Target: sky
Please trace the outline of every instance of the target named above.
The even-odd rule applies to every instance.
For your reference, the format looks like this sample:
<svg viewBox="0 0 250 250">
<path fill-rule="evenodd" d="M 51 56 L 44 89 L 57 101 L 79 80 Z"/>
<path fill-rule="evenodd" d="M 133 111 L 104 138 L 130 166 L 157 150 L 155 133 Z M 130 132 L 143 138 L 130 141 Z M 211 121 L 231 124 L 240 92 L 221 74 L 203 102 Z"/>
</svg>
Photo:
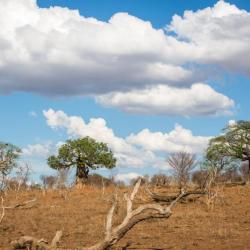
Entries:
<svg viewBox="0 0 250 250">
<path fill-rule="evenodd" d="M 55 173 L 46 165 L 47 156 L 56 153 L 58 149 L 67 139 L 88 136 L 107 143 L 117 157 L 117 167 L 111 171 L 102 169 L 97 172 L 107 176 L 114 176 L 119 180 L 126 180 L 142 175 L 169 171 L 166 161 L 167 154 L 185 150 L 201 157 L 210 138 L 219 134 L 230 121 L 249 120 L 250 64 L 250 2 L 243 0 L 216 1 L 146 0 L 82 0 L 0 0 L 0 141 L 13 143 L 21 148 L 23 153 L 20 161 L 29 163 L 32 168 L 32 178 L 38 181 L 41 174 L 51 174 Z"/>
</svg>

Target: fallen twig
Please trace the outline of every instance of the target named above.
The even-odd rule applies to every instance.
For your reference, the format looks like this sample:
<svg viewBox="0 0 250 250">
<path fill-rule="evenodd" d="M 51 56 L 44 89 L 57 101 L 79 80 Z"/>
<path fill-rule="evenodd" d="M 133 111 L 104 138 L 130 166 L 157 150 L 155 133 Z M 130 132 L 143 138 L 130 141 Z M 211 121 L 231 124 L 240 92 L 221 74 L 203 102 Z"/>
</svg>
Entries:
<svg viewBox="0 0 250 250">
<path fill-rule="evenodd" d="M 35 198 L 31 200 L 30 200 L 20 203 L 14 205 L 12 206 L 8 206 L 4 208 L 7 209 L 14 209 L 18 208 L 21 209 L 30 208 L 34 206 L 36 204 L 31 204 L 35 202 L 36 202 L 36 198 Z M 29 205 L 31 206 L 28 206 Z"/>
<path fill-rule="evenodd" d="M 0 220 L 0 225 L 4 217 L 5 213 L 4 200 L 2 196 L 1 198 L 2 212 Z"/>
</svg>

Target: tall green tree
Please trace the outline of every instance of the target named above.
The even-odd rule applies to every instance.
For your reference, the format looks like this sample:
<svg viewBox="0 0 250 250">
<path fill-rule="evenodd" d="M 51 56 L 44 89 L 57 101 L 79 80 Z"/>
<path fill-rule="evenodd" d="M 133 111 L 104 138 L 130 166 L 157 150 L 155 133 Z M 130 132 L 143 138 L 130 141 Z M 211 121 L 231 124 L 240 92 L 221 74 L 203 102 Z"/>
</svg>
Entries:
<svg viewBox="0 0 250 250">
<path fill-rule="evenodd" d="M 222 134 L 218 136 L 211 139 L 208 147 L 206 151 L 206 160 L 210 165 L 214 163 L 214 166 L 220 170 L 224 169 L 224 168 L 236 165 L 240 161 L 248 161 L 249 177 L 250 175 L 250 121 L 243 121 L 241 120 L 232 125 L 228 125 L 227 127 L 223 129 Z"/>
<path fill-rule="evenodd" d="M 101 167 L 105 167 L 109 169 L 115 167 L 116 161 L 115 157 L 114 157 L 112 152 L 105 143 L 95 141 L 95 140 L 89 137 L 86 137 L 78 139 L 72 140 L 67 140 L 66 143 L 61 146 L 58 151 L 58 155 L 53 155 L 49 157 L 47 161 L 49 166 L 54 169 L 60 169 L 65 168 L 76 167 L 76 184 L 80 183 L 84 183 L 88 177 L 89 171 L 91 169 L 96 169 Z"/>
<path fill-rule="evenodd" d="M 17 163 L 17 159 L 19 158 L 21 151 L 21 149 L 16 146 L 13 145 L 13 144 L 2 142 L 0 142 L 0 172 L 2 175 L 6 175 L 15 167 Z"/>
</svg>

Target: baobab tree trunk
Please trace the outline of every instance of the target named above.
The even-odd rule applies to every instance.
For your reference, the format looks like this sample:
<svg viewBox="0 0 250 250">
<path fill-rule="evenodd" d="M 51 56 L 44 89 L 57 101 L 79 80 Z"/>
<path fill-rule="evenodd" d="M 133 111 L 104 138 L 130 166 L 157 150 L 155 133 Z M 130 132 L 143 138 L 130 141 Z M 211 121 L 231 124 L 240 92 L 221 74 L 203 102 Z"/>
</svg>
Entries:
<svg viewBox="0 0 250 250">
<path fill-rule="evenodd" d="M 250 182 L 250 158 L 249 156 L 248 163 L 248 182 Z"/>
<path fill-rule="evenodd" d="M 243 150 L 243 161 L 248 161 L 248 183 L 250 180 L 250 150 L 248 146 Z"/>
<path fill-rule="evenodd" d="M 88 177 L 89 169 L 82 165 L 77 165 L 76 174 L 76 181 L 75 183 L 77 188 L 82 188 L 87 181 Z"/>
</svg>

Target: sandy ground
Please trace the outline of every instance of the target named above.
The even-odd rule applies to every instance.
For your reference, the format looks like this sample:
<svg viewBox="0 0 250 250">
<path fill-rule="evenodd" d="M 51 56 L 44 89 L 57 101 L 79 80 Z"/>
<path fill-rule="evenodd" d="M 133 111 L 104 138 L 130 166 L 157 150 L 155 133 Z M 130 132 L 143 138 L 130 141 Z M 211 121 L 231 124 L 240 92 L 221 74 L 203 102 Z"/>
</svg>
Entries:
<svg viewBox="0 0 250 250">
<path fill-rule="evenodd" d="M 213 205 L 207 206 L 205 198 L 183 204 L 178 204 L 173 210 L 173 215 L 168 219 L 156 219 L 144 222 L 137 225 L 116 245 L 111 249 L 211 249 L 215 250 L 220 249 L 237 249 L 242 250 L 250 249 L 250 186 L 240 186 L 236 187 L 221 187 L 218 193 L 219 197 Z M 26 209 L 10 209 L 5 211 L 5 215 L 0 226 L 0 249 L 10 249 L 10 242 L 24 235 L 29 235 L 38 238 L 43 238 L 50 241 L 58 230 L 63 230 L 63 236 L 59 246 L 66 249 L 79 249 L 85 246 L 89 246 L 97 242 L 104 237 L 104 227 L 107 212 L 111 205 L 110 199 L 115 190 L 112 188 L 106 189 L 104 193 L 101 189 L 90 187 L 86 187 L 82 190 L 73 190 L 69 191 L 51 190 L 44 192 L 40 190 L 26 191 L 22 191 L 18 193 L 12 192 L 7 193 L 4 202 L 5 206 L 9 206 L 24 201 L 36 198 L 37 201 L 34 207 Z M 125 214 L 123 195 L 126 189 L 118 189 L 119 207 L 115 215 L 114 224 L 119 223 Z M 145 202 L 146 196 L 144 192 L 140 191 L 137 195 L 143 199 L 136 198 L 134 207 Z M 166 193 L 170 192 L 167 190 L 160 190 Z"/>
</svg>

